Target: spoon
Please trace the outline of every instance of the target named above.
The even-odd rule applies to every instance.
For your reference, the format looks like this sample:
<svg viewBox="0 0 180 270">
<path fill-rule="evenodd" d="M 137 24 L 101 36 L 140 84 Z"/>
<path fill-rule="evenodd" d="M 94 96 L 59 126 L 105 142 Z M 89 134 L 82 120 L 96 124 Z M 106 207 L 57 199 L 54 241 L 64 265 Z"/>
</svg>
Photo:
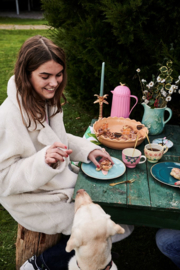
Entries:
<svg viewBox="0 0 180 270">
<path fill-rule="evenodd" d="M 147 133 L 146 132 L 146 136 L 148 140 L 151 150 L 152 152 L 152 147 Z"/>
<path fill-rule="evenodd" d="M 132 156 L 133 158 L 134 154 L 137 143 L 139 136 L 139 134 L 137 134 L 136 142 L 135 143 L 133 152 Z"/>
<path fill-rule="evenodd" d="M 124 183 L 132 183 L 136 180 L 135 179 L 132 179 L 123 181 L 120 182 L 108 184 L 111 186 L 113 186 Z"/>
</svg>

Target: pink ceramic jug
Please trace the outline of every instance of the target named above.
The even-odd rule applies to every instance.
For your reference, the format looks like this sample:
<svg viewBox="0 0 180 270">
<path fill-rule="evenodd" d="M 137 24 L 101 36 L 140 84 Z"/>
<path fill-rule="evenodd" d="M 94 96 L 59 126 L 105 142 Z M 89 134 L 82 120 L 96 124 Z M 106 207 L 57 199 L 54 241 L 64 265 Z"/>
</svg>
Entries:
<svg viewBox="0 0 180 270">
<path fill-rule="evenodd" d="M 135 106 L 137 105 L 138 99 L 136 96 L 133 95 L 132 96 L 129 88 L 123 84 L 122 84 L 118 86 L 112 91 L 113 95 L 111 110 L 111 117 L 120 117 L 129 118 L 130 114 Z M 130 98 L 132 97 L 136 99 L 136 102 L 130 111 Z"/>
</svg>

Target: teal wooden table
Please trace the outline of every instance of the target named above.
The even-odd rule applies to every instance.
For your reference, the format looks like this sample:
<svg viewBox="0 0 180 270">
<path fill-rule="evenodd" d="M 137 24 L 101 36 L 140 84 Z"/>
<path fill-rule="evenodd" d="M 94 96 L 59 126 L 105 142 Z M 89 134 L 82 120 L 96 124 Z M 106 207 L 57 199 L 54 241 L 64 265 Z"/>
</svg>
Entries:
<svg viewBox="0 0 180 270">
<path fill-rule="evenodd" d="M 111 215 L 112 220 L 118 223 L 125 224 L 141 225 L 162 228 L 180 229 L 180 188 L 176 188 L 163 184 L 156 180 L 151 176 L 150 169 L 154 164 L 147 162 L 137 165 L 137 168 L 132 169 L 127 168 L 125 174 L 118 178 L 110 180 L 104 181 L 92 178 L 89 177 L 80 170 L 75 188 L 74 199 L 77 190 L 82 188 L 86 190 L 94 202 L 99 204 L 107 213 Z M 180 162 L 180 127 L 173 125 L 166 125 L 162 134 L 155 136 L 149 136 L 151 143 L 154 138 L 161 138 L 165 137 L 173 142 L 174 146 L 168 150 L 168 151 L 160 161 L 169 161 Z M 122 160 L 122 150 L 116 150 L 105 147 L 111 156 L 115 157 Z M 136 181 L 130 184 L 121 184 L 113 187 L 108 184 L 125 180 L 126 180 L 136 178 Z M 146 139 L 141 145 L 137 147 L 144 155 L 144 145 L 148 143 Z"/>
</svg>

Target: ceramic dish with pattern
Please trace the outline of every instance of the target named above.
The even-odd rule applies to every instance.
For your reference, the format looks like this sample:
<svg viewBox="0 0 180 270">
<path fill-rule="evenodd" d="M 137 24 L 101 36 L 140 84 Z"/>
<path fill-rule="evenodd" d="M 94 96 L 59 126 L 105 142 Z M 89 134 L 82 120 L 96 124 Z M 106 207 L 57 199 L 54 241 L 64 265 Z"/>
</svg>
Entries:
<svg viewBox="0 0 180 270">
<path fill-rule="evenodd" d="M 116 158 L 112 157 L 111 157 L 114 163 L 113 167 L 109 170 L 107 175 L 103 175 L 102 171 L 97 171 L 95 166 L 92 162 L 90 163 L 82 163 L 81 166 L 82 171 L 87 175 L 93 178 L 95 178 L 101 180 L 108 180 L 113 179 L 119 177 L 125 173 L 126 169 L 126 167 L 122 161 Z"/>
<path fill-rule="evenodd" d="M 174 178 L 174 177 L 170 175 L 170 173 L 173 168 L 177 168 L 180 169 L 180 163 L 172 162 L 160 162 L 151 167 L 151 170 L 150 170 L 153 177 L 157 180 L 162 183 L 173 187 L 180 188 L 180 186 L 177 186 L 173 184 L 178 181 L 178 180 Z"/>
<path fill-rule="evenodd" d="M 171 148 L 173 146 L 173 142 L 167 139 L 162 138 L 158 138 L 154 140 L 153 139 L 152 143 L 159 144 L 163 145 L 162 144 L 162 140 L 164 144 L 169 148 Z"/>
<path fill-rule="evenodd" d="M 137 137 L 137 133 L 138 135 L 137 146 L 141 144 L 144 140 L 146 138 L 146 134 L 148 134 L 148 129 L 142 123 L 132 119 L 120 117 L 107 117 L 109 118 L 104 118 L 100 119 L 94 123 L 93 128 L 95 134 L 99 141 L 104 145 L 108 147 L 113 149 L 117 149 L 121 150 L 127 148 L 133 148 L 135 145 Z M 127 126 L 131 128 L 134 133 L 132 138 L 128 138 L 128 134 L 126 140 L 124 134 L 122 135 L 123 130 L 125 126 Z M 117 134 L 116 138 L 111 138 L 105 135 L 104 133 L 100 135 L 99 130 L 103 130 L 104 126 L 109 130 L 111 134 Z"/>
</svg>

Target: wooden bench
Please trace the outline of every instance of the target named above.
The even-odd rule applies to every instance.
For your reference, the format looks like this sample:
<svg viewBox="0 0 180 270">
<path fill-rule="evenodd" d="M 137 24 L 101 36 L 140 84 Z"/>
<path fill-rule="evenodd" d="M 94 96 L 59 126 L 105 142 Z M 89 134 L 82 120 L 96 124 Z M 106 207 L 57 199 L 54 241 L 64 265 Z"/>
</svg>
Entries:
<svg viewBox="0 0 180 270">
<path fill-rule="evenodd" d="M 53 246 L 54 245 L 60 240 L 61 236 L 61 234 L 48 235 L 43 233 L 36 232 L 30 231 L 26 229 L 19 224 L 18 225 L 17 237 L 16 244 L 16 270 L 19 270 L 23 263 L 34 255 L 38 256 L 39 255 L 48 248 Z"/>
</svg>

